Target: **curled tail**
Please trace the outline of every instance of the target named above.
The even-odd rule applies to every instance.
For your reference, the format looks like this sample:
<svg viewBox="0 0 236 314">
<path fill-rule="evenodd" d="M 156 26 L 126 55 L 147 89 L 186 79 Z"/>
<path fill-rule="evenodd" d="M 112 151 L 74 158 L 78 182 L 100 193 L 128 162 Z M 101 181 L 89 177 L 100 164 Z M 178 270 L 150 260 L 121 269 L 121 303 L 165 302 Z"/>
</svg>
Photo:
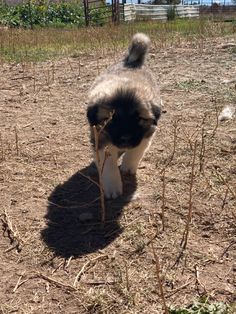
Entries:
<svg viewBox="0 0 236 314">
<path fill-rule="evenodd" d="M 150 44 L 150 40 L 148 36 L 142 33 L 136 33 L 133 37 L 129 48 L 129 52 L 126 58 L 125 59 L 125 66 L 130 67 L 141 67 L 143 64 Z"/>
</svg>

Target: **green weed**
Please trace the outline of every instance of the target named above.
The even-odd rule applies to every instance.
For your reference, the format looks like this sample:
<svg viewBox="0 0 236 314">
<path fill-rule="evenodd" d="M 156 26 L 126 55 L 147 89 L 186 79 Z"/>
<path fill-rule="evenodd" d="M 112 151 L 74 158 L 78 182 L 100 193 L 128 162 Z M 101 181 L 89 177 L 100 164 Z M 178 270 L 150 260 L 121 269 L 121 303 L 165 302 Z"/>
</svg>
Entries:
<svg viewBox="0 0 236 314">
<path fill-rule="evenodd" d="M 186 91 L 193 90 L 197 90 L 201 89 L 204 85 L 205 83 L 204 81 L 200 81 L 192 79 L 188 79 L 190 80 L 184 80 L 186 81 L 179 82 L 176 84 L 179 89 L 186 90 Z"/>
<path fill-rule="evenodd" d="M 222 302 L 211 303 L 206 299 L 207 300 L 203 300 L 205 299 L 194 302 L 192 305 L 183 308 L 175 309 L 170 309 L 170 314 L 233 314 L 233 309 L 228 306 Z"/>
</svg>

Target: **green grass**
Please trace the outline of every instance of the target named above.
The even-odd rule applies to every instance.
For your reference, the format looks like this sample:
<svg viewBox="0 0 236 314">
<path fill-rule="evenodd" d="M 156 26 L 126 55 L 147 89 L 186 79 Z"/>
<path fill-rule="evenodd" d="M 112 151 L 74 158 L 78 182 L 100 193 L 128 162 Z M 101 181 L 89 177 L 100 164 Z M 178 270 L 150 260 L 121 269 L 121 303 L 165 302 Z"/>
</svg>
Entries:
<svg viewBox="0 0 236 314">
<path fill-rule="evenodd" d="M 205 81 L 204 83 L 204 81 L 200 81 L 192 79 L 187 80 L 183 81 L 177 83 L 176 86 L 178 88 L 182 90 L 188 91 L 193 90 L 199 90 L 203 88 L 204 88 Z"/>
<path fill-rule="evenodd" d="M 198 44 L 202 39 L 217 36 L 222 36 L 234 33 L 234 25 L 230 23 L 214 23 L 210 21 L 201 19 L 195 20 L 188 20 L 182 19 L 164 23 L 162 22 L 140 22 L 129 24 L 122 24 L 118 26 L 110 25 L 106 25 L 102 27 L 79 28 L 75 27 L 63 28 L 39 28 L 33 29 L 13 28 L 0 30 L 0 57 L 3 61 L 20 62 L 34 61 L 34 62 L 71 55 L 77 56 L 83 53 L 97 53 L 100 55 L 108 51 L 115 52 L 120 50 L 126 48 L 131 36 L 137 31 L 147 33 L 151 38 L 154 44 L 157 49 L 169 45 L 178 45 L 183 39 Z"/>
<path fill-rule="evenodd" d="M 235 308 L 236 307 L 227 305 L 222 302 L 216 302 L 212 303 L 208 301 L 208 298 L 203 298 L 198 301 L 192 302 L 194 303 L 186 307 L 176 309 L 170 309 L 170 314 L 234 314 L 235 312 Z"/>
</svg>

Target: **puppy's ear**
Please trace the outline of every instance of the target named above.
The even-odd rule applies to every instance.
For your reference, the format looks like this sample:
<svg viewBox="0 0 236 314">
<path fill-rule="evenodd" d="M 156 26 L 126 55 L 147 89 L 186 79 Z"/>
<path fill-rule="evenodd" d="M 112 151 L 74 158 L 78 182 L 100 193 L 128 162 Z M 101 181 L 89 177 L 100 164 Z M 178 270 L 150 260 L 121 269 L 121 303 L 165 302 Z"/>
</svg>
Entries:
<svg viewBox="0 0 236 314">
<path fill-rule="evenodd" d="M 152 104 L 151 109 L 154 116 L 154 124 L 157 125 L 157 123 L 161 115 L 161 111 L 160 107 L 156 106 L 158 105 Z"/>
<path fill-rule="evenodd" d="M 98 105 L 92 105 L 94 106 L 89 106 L 87 110 L 87 118 L 91 126 L 94 125 L 95 125 L 99 124 L 98 117 L 98 113 L 99 109 Z"/>
</svg>

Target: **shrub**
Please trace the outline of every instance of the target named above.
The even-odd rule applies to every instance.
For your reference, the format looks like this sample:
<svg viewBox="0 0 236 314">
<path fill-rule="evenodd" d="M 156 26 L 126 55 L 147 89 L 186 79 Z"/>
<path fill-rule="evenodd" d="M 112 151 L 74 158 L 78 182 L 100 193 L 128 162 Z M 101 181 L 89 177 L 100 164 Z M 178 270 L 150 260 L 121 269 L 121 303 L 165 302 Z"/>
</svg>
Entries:
<svg viewBox="0 0 236 314">
<path fill-rule="evenodd" d="M 66 2 L 56 3 L 49 3 L 45 0 L 41 0 L 40 2 L 36 0 L 29 0 L 27 3 L 19 4 L 14 6 L 0 5 L 0 24 L 12 27 L 19 27 L 32 28 L 35 26 L 50 26 L 61 27 L 71 25 L 81 26 L 85 25 L 84 10 L 81 3 L 71 3 Z M 105 6 L 105 8 L 95 8 L 90 11 L 90 20 L 92 25 L 103 25 L 106 19 L 108 10 Z"/>
<path fill-rule="evenodd" d="M 90 20 L 92 25 L 100 26 L 104 25 L 108 17 L 110 9 L 109 7 L 104 7 L 100 8 L 91 8 L 90 11 L 89 16 L 90 14 Z"/>
</svg>

